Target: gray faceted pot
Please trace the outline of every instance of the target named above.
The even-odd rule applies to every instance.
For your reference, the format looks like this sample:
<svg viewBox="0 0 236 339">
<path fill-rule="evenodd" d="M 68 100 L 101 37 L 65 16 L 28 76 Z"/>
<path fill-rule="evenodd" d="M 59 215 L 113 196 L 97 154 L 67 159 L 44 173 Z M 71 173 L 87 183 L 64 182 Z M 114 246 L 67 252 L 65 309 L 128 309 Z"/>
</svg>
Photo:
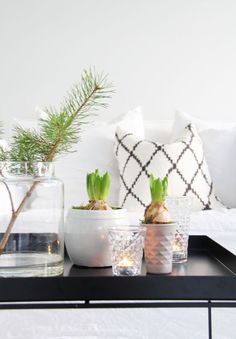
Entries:
<svg viewBox="0 0 236 339">
<path fill-rule="evenodd" d="M 161 274 L 167 274 L 172 272 L 173 242 L 177 225 L 176 223 L 171 223 L 169 224 L 143 224 L 146 228 L 146 233 L 144 249 L 146 268 L 148 273 Z"/>
</svg>

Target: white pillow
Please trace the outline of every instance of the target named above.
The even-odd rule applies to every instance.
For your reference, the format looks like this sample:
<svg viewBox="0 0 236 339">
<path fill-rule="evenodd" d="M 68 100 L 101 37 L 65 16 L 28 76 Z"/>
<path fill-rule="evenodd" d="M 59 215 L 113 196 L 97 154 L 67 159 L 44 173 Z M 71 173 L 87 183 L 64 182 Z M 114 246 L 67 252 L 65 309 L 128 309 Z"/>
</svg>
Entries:
<svg viewBox="0 0 236 339">
<path fill-rule="evenodd" d="M 211 176 L 214 183 L 215 191 L 217 195 L 224 205 L 230 208 L 236 208 L 236 158 L 235 154 L 236 144 L 236 123 L 220 122 L 211 122 L 195 119 L 186 113 L 178 111 L 175 116 L 171 138 L 171 141 L 180 137 L 184 127 L 193 122 L 195 123 L 200 137 L 202 141 L 205 155 Z"/>
<path fill-rule="evenodd" d="M 146 120 L 144 121 L 145 137 L 147 139 L 152 140 L 159 143 L 168 143 L 170 138 L 171 132 L 172 130 L 173 120 Z"/>
<path fill-rule="evenodd" d="M 215 129 L 219 131 L 223 129 L 225 130 L 227 129 L 231 129 L 232 127 L 236 127 L 236 123 L 231 122 L 219 121 L 208 121 L 200 119 L 193 117 L 187 113 L 182 111 L 177 110 L 175 113 L 175 116 L 172 128 L 171 136 L 170 138 L 170 142 L 172 142 L 176 140 L 180 137 L 181 137 L 183 131 L 186 126 L 190 124 L 194 124 L 196 128 L 199 135 L 200 135 L 201 131 L 208 129 Z"/>
<path fill-rule="evenodd" d="M 187 195 L 193 197 L 193 210 L 215 209 L 222 206 L 216 199 L 213 191 L 213 187 L 207 165 L 205 161 L 201 142 L 194 126 L 189 124 L 185 130 L 180 141 L 170 144 L 162 144 L 151 141 L 143 140 L 117 127 L 115 146 L 115 152 L 118 162 L 120 174 L 120 182 L 121 186 L 119 200 L 120 205 L 130 211 L 143 211 L 146 206 L 150 203 L 149 179 L 150 173 L 157 177 L 161 177 L 168 176 L 169 181 L 168 196 L 178 196 Z"/>
</svg>

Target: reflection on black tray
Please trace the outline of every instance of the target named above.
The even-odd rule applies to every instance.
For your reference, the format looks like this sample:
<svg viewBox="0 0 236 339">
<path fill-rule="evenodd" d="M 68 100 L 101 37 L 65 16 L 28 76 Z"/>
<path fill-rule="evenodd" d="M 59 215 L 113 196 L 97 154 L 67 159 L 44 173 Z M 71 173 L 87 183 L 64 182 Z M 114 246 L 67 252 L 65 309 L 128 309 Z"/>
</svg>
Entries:
<svg viewBox="0 0 236 339">
<path fill-rule="evenodd" d="M 151 274 L 154 276 L 168 276 L 172 277 L 183 276 L 232 276 L 236 275 L 236 257 L 230 252 L 206 236 L 190 236 L 189 243 L 189 249 L 188 262 L 181 264 L 174 264 L 173 267 L 172 273 L 167 275 L 163 275 Z M 95 276 L 112 276 L 112 268 L 89 268 L 73 265 L 69 261 L 65 264 L 67 268 L 64 275 L 68 275 L 73 277 L 88 276 L 86 277 Z M 143 263 L 141 276 L 151 275 L 146 273 L 145 263 Z"/>
</svg>

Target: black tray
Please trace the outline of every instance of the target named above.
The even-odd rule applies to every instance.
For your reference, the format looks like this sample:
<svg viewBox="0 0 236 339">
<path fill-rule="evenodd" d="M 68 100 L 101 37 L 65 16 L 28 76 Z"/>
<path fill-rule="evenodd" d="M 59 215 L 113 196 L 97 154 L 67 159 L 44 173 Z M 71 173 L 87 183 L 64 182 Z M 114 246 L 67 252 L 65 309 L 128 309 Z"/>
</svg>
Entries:
<svg viewBox="0 0 236 339">
<path fill-rule="evenodd" d="M 206 236 L 190 236 L 189 241 L 189 255 L 187 263 L 183 264 L 174 264 L 173 271 L 170 275 L 159 275 L 147 274 L 144 262 L 141 276 L 127 277 L 113 277 L 111 268 L 99 268 L 95 269 L 73 266 L 67 258 L 65 261 L 65 271 L 63 276 L 42 278 L 0 278 L 0 302 L 46 302 L 65 301 L 68 303 L 76 301 L 78 305 L 80 302 L 87 303 L 93 301 L 114 301 L 181 300 L 236 300 L 236 256 Z"/>
</svg>

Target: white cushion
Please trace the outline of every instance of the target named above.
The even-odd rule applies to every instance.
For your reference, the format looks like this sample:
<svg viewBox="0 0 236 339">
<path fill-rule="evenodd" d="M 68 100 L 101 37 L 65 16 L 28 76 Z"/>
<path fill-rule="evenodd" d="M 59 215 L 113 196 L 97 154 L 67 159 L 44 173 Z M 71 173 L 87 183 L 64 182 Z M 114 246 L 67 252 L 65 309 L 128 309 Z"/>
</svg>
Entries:
<svg viewBox="0 0 236 339">
<path fill-rule="evenodd" d="M 178 196 L 187 195 L 193 197 L 193 209 L 198 210 L 216 208 L 222 206 L 215 198 L 212 183 L 207 165 L 204 159 L 202 144 L 194 126 L 188 125 L 185 130 L 180 141 L 170 144 L 159 144 L 152 141 L 143 140 L 117 127 L 115 146 L 115 151 L 118 163 L 120 173 L 121 183 L 119 202 L 120 206 L 124 207 L 129 211 L 134 211 L 143 210 L 150 202 L 149 182 L 148 179 L 151 173 L 156 177 L 161 177 L 168 176 L 169 181 L 168 194 L 171 196 Z"/>
<path fill-rule="evenodd" d="M 173 121 L 174 120 L 144 120 L 145 139 L 152 140 L 159 143 L 168 143 L 170 139 L 172 129 Z"/>
<path fill-rule="evenodd" d="M 174 140 L 180 136 L 183 130 L 188 124 L 193 122 L 196 126 L 203 144 L 203 148 L 215 188 L 215 192 L 220 199 L 226 206 L 231 208 L 236 207 L 236 159 L 235 155 L 236 143 L 236 124 L 223 122 L 209 122 L 193 118 L 188 114 L 181 112 L 176 112 L 171 139 Z"/>
<path fill-rule="evenodd" d="M 236 123 L 232 122 L 220 121 L 209 121 L 196 118 L 185 112 L 178 110 L 175 112 L 175 116 L 174 119 L 171 133 L 170 142 L 174 141 L 180 137 L 185 127 L 190 124 L 194 124 L 199 134 L 204 130 L 209 129 L 215 129 L 219 131 L 223 129 L 231 129 L 232 127 L 236 127 Z"/>
</svg>

